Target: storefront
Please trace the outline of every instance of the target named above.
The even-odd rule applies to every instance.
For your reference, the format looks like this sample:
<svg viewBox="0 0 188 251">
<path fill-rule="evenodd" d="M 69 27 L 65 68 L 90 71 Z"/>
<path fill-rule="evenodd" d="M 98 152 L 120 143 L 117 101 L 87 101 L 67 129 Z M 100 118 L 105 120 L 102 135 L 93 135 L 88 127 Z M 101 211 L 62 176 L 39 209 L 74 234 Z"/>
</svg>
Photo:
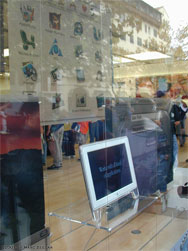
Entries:
<svg viewBox="0 0 188 251">
<path fill-rule="evenodd" d="M 1 0 L 0 5 L 0 96 L 0 172 L 1 197 L 0 244 L 1 250 L 11 249 L 18 250 L 145 250 L 187 250 L 187 231 L 188 191 L 186 183 L 188 179 L 187 158 L 187 133 L 188 129 L 186 115 L 188 108 L 187 15 L 184 19 L 185 0 L 180 5 L 174 1 L 174 8 L 180 8 L 182 15 L 179 24 L 179 16 L 173 15 L 167 0 L 161 1 L 160 7 L 151 1 L 131 0 L 112 1 L 58 0 L 35 0 L 31 1 L 19 0 Z"/>
</svg>

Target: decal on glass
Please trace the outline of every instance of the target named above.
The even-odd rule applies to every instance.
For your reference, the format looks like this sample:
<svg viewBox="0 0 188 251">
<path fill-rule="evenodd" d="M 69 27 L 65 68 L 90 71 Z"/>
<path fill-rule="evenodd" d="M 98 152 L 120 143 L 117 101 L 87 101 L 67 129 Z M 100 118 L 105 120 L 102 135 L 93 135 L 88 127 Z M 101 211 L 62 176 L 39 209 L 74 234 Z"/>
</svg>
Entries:
<svg viewBox="0 0 188 251">
<path fill-rule="evenodd" d="M 58 47 L 57 40 L 55 39 L 50 49 L 49 54 L 50 55 L 54 55 L 63 56 L 63 55 L 60 48 Z"/>
<path fill-rule="evenodd" d="M 20 33 L 22 40 L 23 44 L 23 48 L 24 50 L 28 50 L 29 46 L 31 46 L 34 50 L 35 48 L 35 37 L 32 35 L 31 34 L 30 41 L 28 38 L 25 31 L 21 30 L 20 29 Z"/>
<path fill-rule="evenodd" d="M 60 30 L 60 22 L 61 14 L 53 13 L 49 13 L 49 27 L 53 29 Z"/>
<path fill-rule="evenodd" d="M 33 81 L 37 81 L 37 72 L 35 68 L 36 67 L 34 67 L 32 62 L 24 62 L 23 65 L 22 70 L 24 75 L 26 79 L 31 79 Z"/>
</svg>

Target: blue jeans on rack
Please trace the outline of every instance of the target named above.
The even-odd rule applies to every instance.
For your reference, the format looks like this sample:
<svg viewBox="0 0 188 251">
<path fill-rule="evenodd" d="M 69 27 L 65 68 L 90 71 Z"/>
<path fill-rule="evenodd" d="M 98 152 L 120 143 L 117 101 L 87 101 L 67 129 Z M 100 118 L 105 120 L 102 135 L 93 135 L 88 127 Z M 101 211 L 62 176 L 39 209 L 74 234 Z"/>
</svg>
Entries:
<svg viewBox="0 0 188 251">
<path fill-rule="evenodd" d="M 94 122 L 90 122 L 89 125 L 89 130 L 90 142 L 98 141 L 99 139 L 99 125 L 98 121 Z"/>
</svg>

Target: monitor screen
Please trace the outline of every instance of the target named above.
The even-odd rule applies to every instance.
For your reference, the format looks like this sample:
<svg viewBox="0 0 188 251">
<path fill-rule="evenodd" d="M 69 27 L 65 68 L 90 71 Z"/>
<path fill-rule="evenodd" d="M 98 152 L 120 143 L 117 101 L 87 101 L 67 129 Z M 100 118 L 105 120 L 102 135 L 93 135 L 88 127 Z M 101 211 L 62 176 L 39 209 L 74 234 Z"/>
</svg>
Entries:
<svg viewBox="0 0 188 251">
<path fill-rule="evenodd" d="M 92 210 L 95 210 L 110 204 L 112 202 L 128 194 L 133 190 L 137 188 L 137 186 L 133 164 L 129 144 L 128 137 L 120 137 L 122 138 L 117 138 L 98 142 L 86 145 L 81 146 L 80 149 L 81 160 L 85 181 L 89 199 Z"/>
</svg>

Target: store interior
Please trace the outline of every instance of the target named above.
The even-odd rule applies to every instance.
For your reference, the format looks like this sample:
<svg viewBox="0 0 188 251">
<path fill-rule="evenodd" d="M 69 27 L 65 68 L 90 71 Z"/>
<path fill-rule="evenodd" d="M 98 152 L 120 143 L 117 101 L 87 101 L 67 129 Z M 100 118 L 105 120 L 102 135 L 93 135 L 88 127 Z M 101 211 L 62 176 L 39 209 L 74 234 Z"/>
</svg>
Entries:
<svg viewBox="0 0 188 251">
<path fill-rule="evenodd" d="M 117 250 L 115 249 L 124 250 L 126 246 L 126 250 L 169 250 L 177 242 L 187 229 L 187 221 L 188 217 L 187 210 L 187 198 L 180 198 L 177 193 L 177 187 L 185 183 L 187 179 L 187 165 L 185 161 L 187 157 L 188 142 L 186 142 L 185 146 L 179 150 L 179 163 L 178 167 L 174 172 L 174 179 L 168 188 L 168 194 L 166 200 L 166 208 L 163 210 L 163 198 L 161 198 L 153 205 L 127 223 L 122 224 L 120 227 L 115 229 L 110 233 L 100 229 L 95 229 L 89 226 L 83 226 L 76 223 L 67 222 L 53 216 L 49 217 L 48 212 L 58 212 L 60 216 L 64 211 L 65 206 L 80 202 L 86 195 L 85 185 L 82 174 L 81 164 L 75 159 L 65 159 L 62 170 L 55 170 L 50 172 L 44 167 L 44 178 L 46 202 L 46 219 L 52 231 L 51 243 L 53 250 Z M 51 157 L 48 157 L 48 162 L 49 166 L 52 162 Z"/>
<path fill-rule="evenodd" d="M 0 165 L 1 206 L 0 227 L 0 249 L 29 250 L 35 249 L 60 251 L 65 250 L 188 250 L 188 194 L 182 194 L 182 186 L 187 188 L 188 176 L 188 115 L 185 115 L 183 137 L 180 127 L 176 126 L 176 137 L 178 145 L 178 154 L 174 160 L 171 120 L 171 105 L 181 106 L 184 97 L 188 101 L 188 77 L 187 48 L 185 44 L 187 37 L 187 21 L 183 20 L 184 37 L 178 40 L 180 44 L 176 46 L 168 13 L 164 6 L 157 8 L 146 1 L 131 0 L 119 1 L 73 1 L 63 0 L 25 2 L 21 0 L 1 0 L 0 5 Z M 75 155 L 66 156 L 65 148 L 69 143 L 62 143 L 62 166 L 49 169 L 55 164 L 49 146 L 49 141 L 55 141 L 45 134 L 44 128 L 57 124 L 64 124 L 64 131 L 70 131 L 73 123 L 86 122 L 93 123 L 99 121 L 102 126 L 101 137 L 93 142 L 88 128 L 86 142 L 82 145 L 77 138 L 74 143 Z M 125 181 L 130 174 L 131 184 L 124 185 L 127 189 L 122 192 L 119 188 L 111 197 L 110 177 L 117 177 L 122 180 L 123 174 L 118 176 L 119 170 L 115 165 L 128 166 Z M 108 148 L 125 144 L 126 153 L 112 152 Z M 90 160 L 91 152 L 104 150 L 101 159 L 99 153 Z M 105 169 L 103 184 L 99 184 L 97 179 Z M 158 93 L 168 95 L 167 99 L 159 98 Z M 99 207 L 100 197 L 102 193 L 105 198 Z M 98 167 L 98 172 L 94 173 L 92 163 Z M 47 155 L 42 163 L 45 150 Z M 161 162 L 166 164 L 163 171 Z"/>
</svg>

